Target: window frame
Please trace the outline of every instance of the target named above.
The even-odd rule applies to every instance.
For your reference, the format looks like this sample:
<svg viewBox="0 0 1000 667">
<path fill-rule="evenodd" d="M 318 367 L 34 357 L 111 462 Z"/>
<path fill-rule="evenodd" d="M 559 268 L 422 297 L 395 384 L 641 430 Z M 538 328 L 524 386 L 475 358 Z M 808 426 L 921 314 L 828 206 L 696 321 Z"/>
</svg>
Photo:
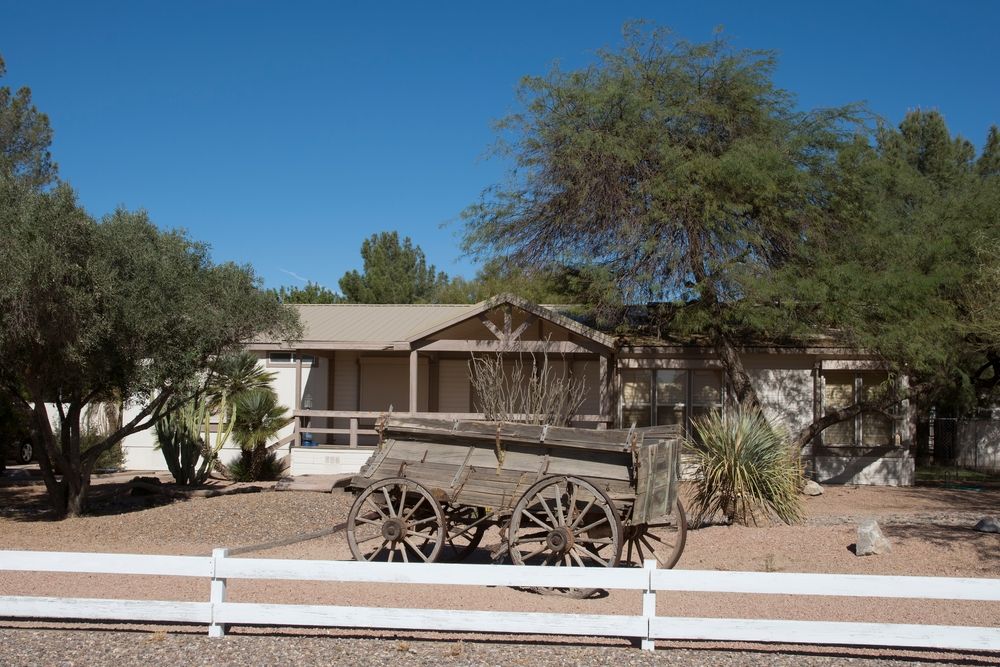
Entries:
<svg viewBox="0 0 1000 667">
<path fill-rule="evenodd" d="M 898 416 L 885 417 L 889 422 L 888 442 L 878 444 L 864 444 L 864 424 L 866 413 L 862 412 L 849 419 L 838 423 L 846 423 L 851 424 L 853 433 L 853 443 L 827 443 L 829 429 L 825 429 L 818 434 L 819 443 L 822 447 L 836 449 L 854 448 L 859 449 L 886 447 L 895 447 L 898 433 Z M 821 368 L 820 376 L 822 380 L 819 410 L 821 416 L 826 416 L 827 400 L 827 378 L 829 373 L 840 373 L 849 374 L 853 377 L 852 390 L 852 405 L 864 399 L 865 389 L 869 386 L 864 383 L 864 375 L 884 374 L 885 378 L 884 382 L 891 382 L 891 392 L 895 395 L 897 388 L 888 371 L 867 368 Z M 868 413 L 869 417 L 874 416 Z"/>
<path fill-rule="evenodd" d="M 297 366 L 299 357 L 302 357 L 302 366 L 311 368 L 319 365 L 319 358 L 313 354 L 307 354 L 294 351 L 267 351 L 264 365 L 269 368 L 292 368 Z M 271 358 L 275 355 L 287 355 L 289 357 L 288 361 L 276 361 Z"/>
<path fill-rule="evenodd" d="M 684 394 L 682 402 L 671 405 L 681 405 L 683 414 L 682 423 L 684 435 L 690 435 L 694 407 L 715 407 L 720 410 L 727 409 L 730 393 L 722 369 L 711 367 L 684 367 L 659 366 L 647 368 L 620 368 L 621 386 L 617 403 L 617 419 L 620 428 L 628 428 L 632 425 L 624 423 L 625 406 L 624 401 L 624 385 L 628 377 L 646 373 L 649 389 L 648 401 L 636 407 L 648 407 L 649 425 L 657 426 L 657 412 L 659 407 L 658 384 L 657 376 L 660 371 L 684 373 Z M 719 380 L 719 402 L 710 404 L 694 400 L 694 378 L 696 373 L 706 371 L 716 374 Z M 672 404 L 664 404 L 665 407 Z"/>
</svg>

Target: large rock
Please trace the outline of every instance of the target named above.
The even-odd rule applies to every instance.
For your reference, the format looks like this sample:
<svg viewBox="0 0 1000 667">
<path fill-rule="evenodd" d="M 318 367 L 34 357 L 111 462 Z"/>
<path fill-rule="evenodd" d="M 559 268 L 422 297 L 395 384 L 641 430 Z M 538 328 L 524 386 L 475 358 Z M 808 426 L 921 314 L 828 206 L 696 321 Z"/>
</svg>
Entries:
<svg viewBox="0 0 1000 667">
<path fill-rule="evenodd" d="M 873 519 L 867 519 L 859 525 L 855 552 L 857 556 L 861 556 L 882 554 L 891 552 L 891 546 L 887 538 L 883 535 L 877 522 Z"/>
<path fill-rule="evenodd" d="M 809 496 L 818 496 L 823 494 L 823 487 L 813 480 L 807 480 L 804 485 L 802 491 L 803 494 Z"/>
<path fill-rule="evenodd" d="M 979 520 L 979 522 L 975 525 L 974 530 L 981 532 L 994 533 L 1000 533 L 1000 521 L 995 517 L 984 517 Z"/>
</svg>

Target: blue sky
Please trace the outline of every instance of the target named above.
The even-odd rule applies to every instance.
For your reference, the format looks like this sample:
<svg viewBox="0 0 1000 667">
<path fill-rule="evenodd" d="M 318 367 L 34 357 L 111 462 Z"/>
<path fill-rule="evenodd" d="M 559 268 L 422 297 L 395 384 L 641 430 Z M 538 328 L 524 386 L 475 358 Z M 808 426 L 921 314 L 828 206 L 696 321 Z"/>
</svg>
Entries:
<svg viewBox="0 0 1000 667">
<path fill-rule="evenodd" d="M 54 155 L 87 209 L 98 217 L 120 206 L 145 209 L 162 228 L 182 227 L 212 246 L 214 259 L 251 263 L 269 286 L 315 281 L 333 288 L 344 271 L 360 267 L 360 242 L 374 232 L 394 229 L 413 238 L 441 270 L 471 276 L 476 267 L 458 251 L 459 212 L 505 174 L 502 162 L 484 158 L 494 138 L 491 122 L 516 108 L 515 87 L 521 75 L 544 73 L 556 59 L 567 69 L 591 63 L 596 48 L 619 45 L 623 21 L 645 17 L 693 41 L 707 40 L 719 24 L 736 47 L 773 49 L 779 53 L 778 84 L 796 94 L 802 109 L 863 101 L 893 124 L 914 107 L 940 109 L 952 129 L 981 147 L 989 125 L 1000 122 L 1000 59 L 996 29 L 1000 22 L 1000 2 L 975 2 L 501 2 L 310 3 L 203 0 L 162 2 L 28 2 L 0 0 L 0 51 L 8 66 L 4 85 L 30 85 L 36 105 L 48 114 L 55 130 Z"/>
</svg>

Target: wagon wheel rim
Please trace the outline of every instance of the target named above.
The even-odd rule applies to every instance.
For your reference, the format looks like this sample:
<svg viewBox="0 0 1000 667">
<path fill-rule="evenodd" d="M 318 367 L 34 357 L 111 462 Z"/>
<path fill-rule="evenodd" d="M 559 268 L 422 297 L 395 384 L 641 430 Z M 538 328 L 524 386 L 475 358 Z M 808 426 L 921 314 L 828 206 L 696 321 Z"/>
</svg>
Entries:
<svg viewBox="0 0 1000 667">
<path fill-rule="evenodd" d="M 474 506 L 456 505 L 447 505 L 444 510 L 448 529 L 444 541 L 439 560 L 451 562 L 457 562 L 468 558 L 479 546 L 491 519 L 493 513 L 488 513 L 482 508 Z"/>
<path fill-rule="evenodd" d="M 353 557 L 359 561 L 412 562 L 432 562 L 438 558 L 444 542 L 446 520 L 442 508 L 427 488 L 417 481 L 401 478 L 392 478 L 373 482 L 361 492 L 351 507 L 348 518 L 347 538 Z"/>
<path fill-rule="evenodd" d="M 645 559 L 656 559 L 659 569 L 672 569 L 679 560 L 686 544 L 687 524 L 686 516 L 681 500 L 677 497 L 672 513 L 653 522 L 626 527 L 622 558 L 623 564 L 642 567 Z"/>
<path fill-rule="evenodd" d="M 618 564 L 622 538 L 622 529 L 614 503 L 605 493 L 589 482 L 576 476 L 546 478 L 533 485 L 519 500 L 514 509 L 508 533 L 510 557 L 513 563 L 520 565 L 536 565 L 560 567 L 613 567 Z M 542 589 L 543 592 L 554 592 L 576 597 L 588 597 L 597 589 Z"/>
</svg>

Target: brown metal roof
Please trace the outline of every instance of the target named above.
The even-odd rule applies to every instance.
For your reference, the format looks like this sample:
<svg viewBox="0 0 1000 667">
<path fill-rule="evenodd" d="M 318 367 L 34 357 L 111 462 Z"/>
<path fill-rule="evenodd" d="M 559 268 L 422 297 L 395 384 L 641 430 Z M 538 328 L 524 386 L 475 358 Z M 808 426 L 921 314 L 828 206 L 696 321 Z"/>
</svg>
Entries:
<svg viewBox="0 0 1000 667">
<path fill-rule="evenodd" d="M 293 347 L 324 349 L 386 349 L 398 346 L 402 349 L 408 348 L 410 343 L 506 303 L 530 312 L 610 348 L 614 342 L 611 337 L 572 320 L 564 315 L 548 308 L 535 305 L 512 295 L 501 295 L 476 304 L 334 304 L 296 305 L 303 327 L 303 337 Z M 251 347 L 272 348 L 281 343 L 258 339 Z"/>
<path fill-rule="evenodd" d="M 304 330 L 302 342 L 335 342 L 391 345 L 395 342 L 408 340 L 413 333 L 434 328 L 460 317 L 465 313 L 474 313 L 476 304 L 447 305 L 436 304 L 332 304 L 328 305 L 297 305 Z"/>
</svg>

